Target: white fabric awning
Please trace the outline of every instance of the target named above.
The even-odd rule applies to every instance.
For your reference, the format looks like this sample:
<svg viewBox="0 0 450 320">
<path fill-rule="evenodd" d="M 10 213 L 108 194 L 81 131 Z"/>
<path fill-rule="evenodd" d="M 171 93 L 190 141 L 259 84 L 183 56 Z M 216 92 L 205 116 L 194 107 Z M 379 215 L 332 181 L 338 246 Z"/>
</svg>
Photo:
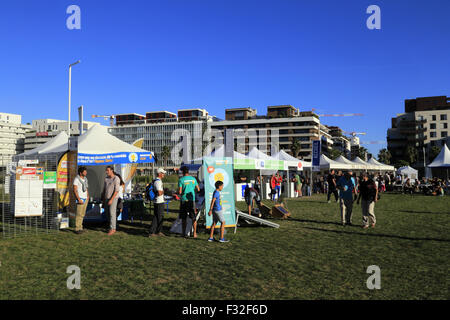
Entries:
<svg viewBox="0 0 450 320">
<path fill-rule="evenodd" d="M 443 168 L 447 168 L 450 167 L 450 151 L 446 144 L 444 144 L 441 151 L 438 156 L 434 159 L 432 163 L 428 165 L 428 167 L 435 168 L 439 168 L 439 167 Z"/>
</svg>

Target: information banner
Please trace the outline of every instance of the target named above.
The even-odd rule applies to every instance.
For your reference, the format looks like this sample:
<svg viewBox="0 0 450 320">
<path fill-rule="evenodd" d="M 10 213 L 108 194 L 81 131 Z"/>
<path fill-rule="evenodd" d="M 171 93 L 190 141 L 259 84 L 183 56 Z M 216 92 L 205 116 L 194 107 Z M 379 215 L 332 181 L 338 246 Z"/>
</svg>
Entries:
<svg viewBox="0 0 450 320">
<path fill-rule="evenodd" d="M 92 154 L 78 153 L 78 165 L 111 165 L 116 164 L 139 163 L 148 163 L 155 162 L 152 153 L 148 152 L 117 152 L 119 153 L 103 154 Z"/>
<path fill-rule="evenodd" d="M 215 186 L 216 181 L 222 181 L 224 185 L 223 189 L 220 193 L 221 199 L 221 203 L 223 210 L 223 214 L 225 221 L 225 227 L 236 227 L 236 222 L 235 203 L 234 190 L 233 171 L 232 158 L 228 157 L 221 158 L 211 157 L 204 157 L 203 162 L 204 183 L 205 189 L 205 200 L 206 222 L 206 228 L 210 228 L 212 224 L 212 216 L 208 215 Z M 220 226 L 219 222 L 216 226 Z"/>
<path fill-rule="evenodd" d="M 321 141 L 319 140 L 314 140 L 313 143 L 313 156 L 312 161 L 313 171 L 320 171 L 320 167 L 321 147 Z"/>
<path fill-rule="evenodd" d="M 40 167 L 17 167 L 16 170 L 15 199 L 14 216 L 19 217 L 42 216 L 43 206 L 43 169 Z"/>
<path fill-rule="evenodd" d="M 44 189 L 56 189 L 57 176 L 57 172 L 55 171 L 46 171 L 45 170 L 43 179 Z"/>
</svg>

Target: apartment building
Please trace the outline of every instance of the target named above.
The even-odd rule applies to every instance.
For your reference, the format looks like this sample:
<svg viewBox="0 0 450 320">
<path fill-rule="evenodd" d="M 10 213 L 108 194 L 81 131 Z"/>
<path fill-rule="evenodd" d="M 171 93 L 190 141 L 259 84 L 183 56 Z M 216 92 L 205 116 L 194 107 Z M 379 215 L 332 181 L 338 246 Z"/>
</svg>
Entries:
<svg viewBox="0 0 450 320">
<path fill-rule="evenodd" d="M 333 142 L 333 149 L 335 149 L 341 152 L 345 157 L 350 158 L 351 156 L 351 141 L 349 137 L 345 136 L 342 129 L 336 126 L 327 126 L 329 130 L 329 133 Z M 358 145 L 359 147 L 359 142 Z"/>
<path fill-rule="evenodd" d="M 412 164 L 417 168 L 423 167 L 424 157 L 427 164 L 434 159 L 429 159 L 428 154 L 432 146 L 442 147 L 448 140 L 449 135 L 450 113 L 450 97 L 442 96 L 436 96 L 434 97 L 427 97 L 405 100 L 405 112 L 400 114 L 391 120 L 391 127 L 387 132 L 388 149 L 392 155 L 392 161 L 407 160 L 407 148 L 410 146 L 417 150 L 417 156 L 416 163 Z"/>
<path fill-rule="evenodd" d="M 68 121 L 63 120 L 51 119 L 38 119 L 32 121 L 31 129 L 25 134 L 25 151 L 33 149 L 40 145 L 45 143 L 53 138 L 62 131 L 68 132 Z M 79 121 L 71 121 L 70 128 L 70 132 L 71 136 L 76 136 L 80 135 L 80 125 Z M 83 121 L 83 131 L 87 130 L 94 125 L 99 125 L 97 122 Z"/>
<path fill-rule="evenodd" d="M 279 149 L 292 154 L 292 144 L 297 140 L 300 146 L 297 156 L 301 159 L 310 161 L 312 154 L 312 141 L 319 139 L 319 134 L 322 141 L 322 152 L 326 154 L 331 150 L 333 143 L 329 130 L 325 125 L 320 124 L 319 116 L 311 111 L 306 112 L 302 112 L 290 105 L 283 105 L 279 106 L 271 106 L 267 107 L 267 115 L 263 116 L 258 116 L 255 109 L 249 108 L 233 108 L 225 110 L 226 119 L 223 121 L 212 122 L 208 123 L 210 130 L 218 130 L 224 138 L 227 129 L 234 129 L 234 133 L 235 144 L 238 150 L 245 153 L 255 146 L 269 154 L 271 145 L 278 140 L 279 145 Z M 217 143 L 223 143 L 223 139 L 219 138 Z M 244 139 L 241 135 L 245 135 Z"/>
<path fill-rule="evenodd" d="M 28 130 L 31 130 L 31 125 L 23 124 L 21 123 L 22 119 L 22 116 L 17 114 L 4 113 L 0 113 L 0 167 L 4 167 L 12 160 L 12 156 L 25 152 L 25 136 Z"/>
</svg>

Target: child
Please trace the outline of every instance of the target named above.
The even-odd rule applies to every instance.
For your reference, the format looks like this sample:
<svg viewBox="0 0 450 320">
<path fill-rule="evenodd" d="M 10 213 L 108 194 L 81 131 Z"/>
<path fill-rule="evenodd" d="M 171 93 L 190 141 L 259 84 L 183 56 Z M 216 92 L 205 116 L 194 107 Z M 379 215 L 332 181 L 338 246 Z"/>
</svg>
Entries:
<svg viewBox="0 0 450 320">
<path fill-rule="evenodd" d="M 214 241 L 214 229 L 217 222 L 221 223 L 220 235 L 220 239 L 219 241 L 223 243 L 229 241 L 224 239 L 225 220 L 223 217 L 223 212 L 221 204 L 220 196 L 220 192 L 223 188 L 223 182 L 218 180 L 215 184 L 216 190 L 214 191 L 209 212 L 208 214 L 209 216 L 213 215 L 213 223 L 212 221 L 210 236 L 208 240 L 210 242 Z"/>
</svg>

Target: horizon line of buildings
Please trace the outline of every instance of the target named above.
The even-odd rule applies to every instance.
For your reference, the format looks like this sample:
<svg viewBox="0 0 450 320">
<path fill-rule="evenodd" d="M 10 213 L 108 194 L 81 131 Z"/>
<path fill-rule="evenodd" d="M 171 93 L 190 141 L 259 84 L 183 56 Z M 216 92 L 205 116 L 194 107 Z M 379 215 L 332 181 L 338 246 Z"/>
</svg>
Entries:
<svg viewBox="0 0 450 320">
<path fill-rule="evenodd" d="M 246 107 L 225 109 L 225 120 L 212 115 L 204 108 L 180 109 L 175 113 L 168 111 L 149 111 L 144 114 L 134 113 L 123 113 L 110 116 L 116 123 L 108 129 L 111 134 L 128 143 L 132 143 L 138 139 L 144 138 L 143 148 L 155 153 L 165 167 L 176 167 L 164 154 L 180 141 L 172 141 L 172 133 L 178 129 L 186 130 L 193 137 L 203 137 L 205 130 L 215 130 L 221 133 L 223 137 L 214 139 L 215 144 L 224 143 L 223 138 L 228 129 L 244 132 L 244 137 L 236 135 L 234 144 L 241 152 L 246 153 L 255 145 L 270 155 L 269 147 L 272 137 L 278 140 L 280 149 L 300 159 L 311 161 L 313 140 L 321 139 L 322 154 L 329 155 L 335 150 L 351 159 L 361 155 L 361 145 L 358 136 L 346 136 L 343 130 L 337 126 L 328 126 L 322 123 L 319 115 L 312 111 L 301 111 L 291 105 L 268 106 L 266 115 L 258 115 L 256 109 Z M 392 127 L 387 131 L 387 148 L 392 155 L 391 164 L 408 158 L 407 148 L 411 146 L 416 150 L 415 162 L 410 164 L 418 169 L 431 160 L 427 155 L 433 146 L 440 147 L 445 143 L 449 144 L 448 121 L 450 117 L 450 98 L 445 96 L 405 99 L 405 112 L 399 114 L 391 120 Z M 50 140 L 60 132 L 68 130 L 67 121 L 54 119 L 34 119 L 31 124 L 21 124 L 21 115 L 0 112 L 0 167 L 11 161 L 12 156 L 32 149 Z M 203 141 L 199 144 L 192 144 L 193 154 L 202 153 L 206 144 L 212 141 Z M 72 136 L 80 135 L 79 121 L 71 121 L 70 130 Z M 83 132 L 98 122 L 83 121 Z M 363 160 L 367 160 L 372 154 L 362 154 Z"/>
</svg>

